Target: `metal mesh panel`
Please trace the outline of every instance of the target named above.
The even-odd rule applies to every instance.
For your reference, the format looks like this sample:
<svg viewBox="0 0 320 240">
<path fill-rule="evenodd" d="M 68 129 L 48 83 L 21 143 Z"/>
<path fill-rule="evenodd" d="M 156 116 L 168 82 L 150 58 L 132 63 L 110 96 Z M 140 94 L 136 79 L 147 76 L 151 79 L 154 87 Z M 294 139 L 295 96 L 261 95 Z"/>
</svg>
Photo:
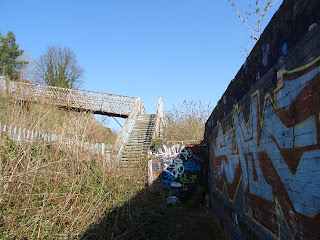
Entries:
<svg viewBox="0 0 320 240">
<path fill-rule="evenodd" d="M 140 113 L 140 98 L 138 97 L 130 115 L 129 116 L 126 121 L 111 151 L 117 162 L 119 161 L 123 150 L 128 141 L 128 140 L 133 129 L 137 118 Z"/>
<path fill-rule="evenodd" d="M 56 105 L 85 110 L 108 115 L 118 115 L 124 117 L 128 117 L 133 108 L 137 98 L 132 97 L 109 94 L 88 91 L 71 89 L 55 87 L 43 85 L 19 82 L 10 82 L 8 88 L 8 93 L 14 96 L 19 99 L 23 100 L 38 101 L 42 100 Z M 1 83 L 0 86 L 5 86 L 5 80 L 0 79 Z"/>
</svg>

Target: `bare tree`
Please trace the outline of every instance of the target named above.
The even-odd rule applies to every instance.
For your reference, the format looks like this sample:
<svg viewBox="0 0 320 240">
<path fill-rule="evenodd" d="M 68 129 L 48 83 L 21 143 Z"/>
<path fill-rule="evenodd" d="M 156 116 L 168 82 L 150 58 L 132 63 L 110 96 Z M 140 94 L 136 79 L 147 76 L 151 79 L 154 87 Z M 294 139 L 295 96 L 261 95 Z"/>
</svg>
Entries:
<svg viewBox="0 0 320 240">
<path fill-rule="evenodd" d="M 46 52 L 41 55 L 38 62 L 36 64 L 34 75 L 37 82 L 52 86 L 77 89 L 82 85 L 83 81 L 84 69 L 78 64 L 75 53 L 68 47 L 62 47 L 55 45 L 47 46 Z"/>
<path fill-rule="evenodd" d="M 235 4 L 234 0 L 228 0 L 228 1 L 233 8 L 240 19 L 244 24 L 251 34 L 251 39 L 258 41 L 262 33 L 262 26 L 263 18 L 264 20 L 266 14 L 272 6 L 278 2 L 280 0 L 250 0 L 250 1 L 248 8 L 243 15 L 242 13 L 241 15 L 240 11 Z M 251 50 L 250 44 L 249 43 L 247 47 L 244 47 L 241 42 L 241 46 L 244 48 L 244 52 L 245 53 L 241 52 L 243 56 L 247 58 Z M 250 2 L 255 2 L 253 4 Z"/>
<path fill-rule="evenodd" d="M 18 60 L 20 63 L 20 67 L 17 71 L 19 75 L 19 81 L 25 81 L 32 82 L 33 80 L 33 72 L 36 65 L 36 63 L 34 59 L 30 56 L 30 54 L 24 52 L 22 55 L 17 58 L 17 62 Z"/>
</svg>

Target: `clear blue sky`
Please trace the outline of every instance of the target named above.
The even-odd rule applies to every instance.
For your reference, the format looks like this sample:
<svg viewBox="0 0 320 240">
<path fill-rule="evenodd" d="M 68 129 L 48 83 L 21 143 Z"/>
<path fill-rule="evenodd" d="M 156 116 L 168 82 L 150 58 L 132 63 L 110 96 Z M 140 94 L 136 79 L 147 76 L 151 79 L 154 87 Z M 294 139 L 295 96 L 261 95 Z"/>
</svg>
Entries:
<svg viewBox="0 0 320 240">
<path fill-rule="evenodd" d="M 211 101 L 213 108 L 225 91 L 230 81 L 235 76 L 245 59 L 241 54 L 241 42 L 246 45 L 250 37 L 250 33 L 239 19 L 227 0 L 94 0 L 90 1 L 74 0 L 56 0 L 52 1 L 38 0 L 0 0 L 0 31 L 4 34 L 12 30 L 20 47 L 37 60 L 49 44 L 68 46 L 76 53 L 78 62 L 85 70 L 85 82 L 82 88 L 86 90 L 131 96 L 140 96 L 145 105 L 147 113 L 155 113 L 157 108 L 158 96 L 162 96 L 165 110 L 172 108 L 172 104 L 178 104 L 185 100 L 198 100 L 205 104 Z M 270 9 L 264 21 L 264 26 L 269 22 L 274 13 L 280 7 L 281 0 Z M 240 11 L 248 9 L 249 0 L 235 1 Z M 116 123 L 113 119 L 109 126 L 116 127 Z"/>
</svg>

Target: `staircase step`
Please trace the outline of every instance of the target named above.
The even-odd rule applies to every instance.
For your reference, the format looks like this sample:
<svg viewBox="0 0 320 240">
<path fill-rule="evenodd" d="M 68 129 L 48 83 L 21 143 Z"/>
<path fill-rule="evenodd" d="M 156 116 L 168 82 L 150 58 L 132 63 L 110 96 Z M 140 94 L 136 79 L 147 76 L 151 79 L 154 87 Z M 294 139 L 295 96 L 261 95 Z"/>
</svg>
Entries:
<svg viewBox="0 0 320 240">
<path fill-rule="evenodd" d="M 146 114 L 142 115 L 139 115 L 135 123 L 134 128 L 131 133 L 123 153 L 121 157 L 120 163 L 121 167 L 126 168 L 131 168 L 145 161 L 146 155 L 152 140 L 152 136 L 154 128 L 155 120 L 155 114 Z"/>
</svg>

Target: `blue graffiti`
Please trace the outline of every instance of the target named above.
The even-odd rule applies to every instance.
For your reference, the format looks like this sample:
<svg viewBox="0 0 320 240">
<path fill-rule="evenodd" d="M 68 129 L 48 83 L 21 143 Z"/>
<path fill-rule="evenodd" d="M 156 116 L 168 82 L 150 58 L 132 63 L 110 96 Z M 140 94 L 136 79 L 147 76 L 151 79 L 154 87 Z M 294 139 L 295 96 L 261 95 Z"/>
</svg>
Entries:
<svg viewBox="0 0 320 240">
<path fill-rule="evenodd" d="M 246 127 L 244 120 L 239 114 L 235 114 L 234 120 L 235 122 L 235 131 L 236 137 L 239 141 L 238 145 L 240 162 L 243 169 L 248 169 L 248 175 L 247 171 L 243 171 L 243 180 L 244 188 L 246 189 L 249 183 L 250 191 L 251 193 L 262 197 L 270 201 L 274 200 L 273 199 L 273 194 L 271 186 L 265 181 L 260 165 L 258 158 L 258 139 L 257 134 L 258 118 L 257 120 L 258 115 L 257 111 L 258 105 L 258 99 L 256 96 L 252 101 L 252 108 L 251 117 L 249 121 L 248 127 Z M 253 173 L 253 160 L 255 165 L 258 179 L 254 180 Z M 252 156 L 247 156 L 248 153 L 252 153 Z M 263 191 L 260 190 L 263 189 Z"/>
<path fill-rule="evenodd" d="M 296 79 L 286 82 L 283 88 L 284 89 L 279 90 L 276 95 L 277 99 L 277 108 L 279 109 L 284 107 L 289 108 L 293 101 L 303 89 L 309 81 L 317 75 L 320 71 L 320 67 L 314 69 L 308 73 Z"/>
<path fill-rule="evenodd" d="M 247 239 L 246 235 L 239 230 L 238 227 L 237 228 L 234 224 L 233 227 L 233 233 L 232 231 L 233 235 L 233 239 L 236 240 L 245 240 Z"/>
<path fill-rule="evenodd" d="M 316 169 L 320 169 L 320 150 L 316 150 L 303 153 L 298 167 L 294 175 L 292 173 L 279 150 L 289 148 L 296 146 L 299 147 L 309 145 L 316 145 L 317 133 L 315 129 L 316 118 L 313 116 L 294 127 L 288 128 L 282 124 L 280 120 L 276 116 L 272 107 L 268 103 L 265 113 L 271 115 L 265 119 L 262 131 L 259 151 L 267 153 L 276 169 L 280 170 L 280 178 L 297 212 L 306 215 L 316 215 L 320 207 L 320 196 L 319 177 Z M 302 134 L 301 130 L 294 131 L 296 128 L 301 129 L 303 125 L 304 132 Z M 269 136 L 273 136 L 272 141 Z M 275 133 L 274 129 L 278 129 Z"/>
<path fill-rule="evenodd" d="M 170 188 L 172 183 L 174 180 L 175 179 L 173 175 L 168 172 L 163 172 L 164 175 L 163 176 L 162 185 L 166 188 Z"/>
<path fill-rule="evenodd" d="M 320 163 L 320 149 L 303 152 L 298 166 L 294 174 L 290 169 L 282 155 L 281 150 L 299 148 L 317 145 L 317 126 L 318 116 L 312 115 L 307 119 L 302 122 L 290 127 L 285 126 L 276 114 L 276 111 L 280 109 L 288 109 L 308 83 L 312 79 L 320 73 L 320 66 L 306 74 L 295 79 L 283 82 L 283 87 L 275 93 L 275 103 L 269 95 L 265 100 L 264 112 L 259 123 L 259 96 L 256 94 L 252 96 L 251 114 L 248 121 L 245 121 L 240 109 L 236 106 L 234 114 L 234 127 L 223 134 L 220 126 L 214 152 L 216 157 L 223 157 L 220 167 L 215 173 L 215 178 L 221 180 L 224 172 L 228 183 L 233 183 L 239 164 L 242 169 L 243 188 L 246 189 L 249 187 L 250 193 L 261 197 L 269 201 L 274 201 L 274 196 L 272 187 L 266 181 L 261 168 L 258 153 L 266 153 L 269 157 L 271 162 L 274 166 L 289 197 L 296 211 L 304 215 L 313 216 L 319 212 L 320 206 L 320 179 L 319 175 Z M 254 178 L 254 172 L 257 174 Z M 259 135 L 258 130 L 261 131 Z"/>
<path fill-rule="evenodd" d="M 158 171 L 159 169 L 158 165 L 156 161 L 153 161 L 152 166 L 152 167 L 154 171 Z"/>
<path fill-rule="evenodd" d="M 184 170 L 187 171 L 188 171 L 188 170 L 193 172 L 194 171 L 200 171 L 201 167 L 200 167 L 199 163 L 196 162 L 191 159 L 193 158 L 189 158 L 189 160 L 184 163 Z"/>
</svg>

